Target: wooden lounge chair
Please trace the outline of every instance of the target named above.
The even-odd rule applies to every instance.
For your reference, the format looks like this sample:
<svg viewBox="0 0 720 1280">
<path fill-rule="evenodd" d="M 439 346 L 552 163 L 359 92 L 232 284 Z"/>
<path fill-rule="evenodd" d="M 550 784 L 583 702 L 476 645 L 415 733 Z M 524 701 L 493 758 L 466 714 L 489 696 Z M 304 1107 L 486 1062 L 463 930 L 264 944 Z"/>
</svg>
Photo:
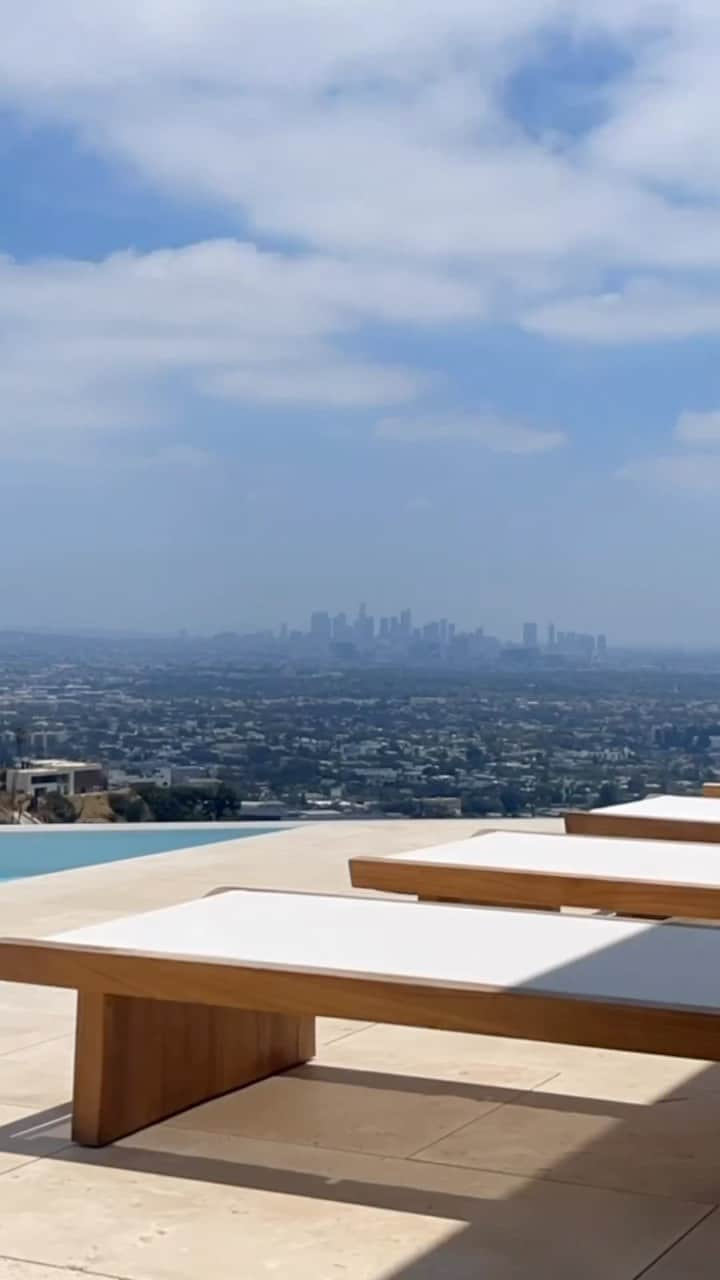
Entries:
<svg viewBox="0 0 720 1280">
<path fill-rule="evenodd" d="M 78 1002 L 72 1136 L 83 1145 L 103 1145 L 210 1098 L 306 1061 L 314 1054 L 314 1017 L 320 1015 L 710 1059 L 720 1059 L 720 931 L 699 927 L 674 927 L 616 920 L 360 898 L 239 890 L 45 939 L 0 941 L 0 979 L 77 989 Z"/>
<path fill-rule="evenodd" d="M 714 846 L 504 831 L 495 831 L 457 842 L 388 857 L 354 857 L 349 862 L 351 882 L 355 887 L 416 896 L 424 901 L 447 901 L 521 908 L 557 909 L 561 907 L 594 908 L 633 916 L 720 919 L 720 858 Z"/>
<path fill-rule="evenodd" d="M 720 782 L 707 782 L 703 784 L 703 796 L 707 798 L 712 798 L 716 799 L 720 798 Z"/>
<path fill-rule="evenodd" d="M 581 812 L 568 812 L 565 816 L 565 830 L 571 834 L 714 843 L 720 843 L 720 807 L 715 799 L 707 797 L 658 795 L 638 801 Z"/>
</svg>

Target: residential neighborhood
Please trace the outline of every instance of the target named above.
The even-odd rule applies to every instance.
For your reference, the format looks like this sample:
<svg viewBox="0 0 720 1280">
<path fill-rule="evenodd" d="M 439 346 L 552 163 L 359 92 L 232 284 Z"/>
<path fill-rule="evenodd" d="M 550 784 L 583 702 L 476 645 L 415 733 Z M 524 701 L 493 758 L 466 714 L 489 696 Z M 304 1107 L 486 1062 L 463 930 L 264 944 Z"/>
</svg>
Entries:
<svg viewBox="0 0 720 1280">
<path fill-rule="evenodd" d="M 262 819 L 368 816 L 434 817 L 553 814 L 659 791 L 692 792 L 720 766 L 720 678 L 712 672 L 581 668 L 544 672 L 413 670 L 398 668 L 258 668 L 207 653 L 202 660 L 137 657 L 131 646 L 125 653 L 71 657 L 40 654 L 4 664 L 0 708 L 0 746 L 5 797 L 24 797 L 23 810 L 43 812 L 49 793 L 58 792 L 74 804 L 76 818 L 122 821 L 197 814 Z M 116 797 L 103 808 L 89 801 L 88 792 Z M 129 804 L 122 797 L 142 797 L 144 804 Z M 61 807 L 65 820 L 73 820 L 67 803 Z"/>
</svg>

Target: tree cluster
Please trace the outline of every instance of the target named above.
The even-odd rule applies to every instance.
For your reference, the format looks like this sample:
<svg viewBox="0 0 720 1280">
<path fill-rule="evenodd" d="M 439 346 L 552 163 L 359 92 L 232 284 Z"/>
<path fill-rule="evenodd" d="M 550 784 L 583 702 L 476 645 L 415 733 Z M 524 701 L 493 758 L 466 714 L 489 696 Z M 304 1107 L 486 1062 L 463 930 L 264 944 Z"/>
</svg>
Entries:
<svg viewBox="0 0 720 1280">
<path fill-rule="evenodd" d="M 195 786 L 186 784 L 164 787 L 153 784 L 139 784 L 131 791 L 110 794 L 110 805 L 118 819 L 127 822 L 155 821 L 159 822 L 212 821 L 231 820 L 240 816 L 241 802 L 238 794 L 234 788 L 223 782 L 219 782 L 211 786 Z"/>
</svg>

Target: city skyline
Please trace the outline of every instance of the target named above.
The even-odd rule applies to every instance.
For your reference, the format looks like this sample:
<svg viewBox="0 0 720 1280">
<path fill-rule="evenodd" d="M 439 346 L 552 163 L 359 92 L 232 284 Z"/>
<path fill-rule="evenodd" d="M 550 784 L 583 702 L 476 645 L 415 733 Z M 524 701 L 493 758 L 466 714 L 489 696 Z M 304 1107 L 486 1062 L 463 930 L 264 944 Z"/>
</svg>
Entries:
<svg viewBox="0 0 720 1280">
<path fill-rule="evenodd" d="M 341 641 L 352 637 L 377 641 L 408 640 L 414 636 L 429 635 L 443 645 L 457 634 L 486 634 L 485 626 L 479 624 L 474 627 L 462 628 L 454 621 L 445 617 L 435 618 L 431 616 L 422 622 L 417 622 L 410 608 L 401 609 L 389 614 L 370 613 L 366 602 L 361 602 L 354 617 L 349 610 L 316 609 L 311 612 L 306 632 L 298 631 L 324 642 Z M 519 643 L 521 647 L 571 652 L 574 643 L 593 641 L 598 651 L 604 653 L 607 649 L 607 636 L 605 632 L 591 633 L 559 628 L 552 621 L 547 624 L 544 640 L 538 623 L 525 621 L 522 625 L 521 637 L 489 637 L 505 644 Z M 281 635 L 292 634 L 288 624 L 283 622 L 278 630 Z"/>
<path fill-rule="evenodd" d="M 519 635 L 502 633 L 494 636 L 482 622 L 463 626 L 449 618 L 426 615 L 416 616 L 411 608 L 403 608 L 387 614 L 372 613 L 362 601 L 355 612 L 351 609 L 312 609 L 304 626 L 281 622 L 273 626 L 244 626 L 215 630 L 182 628 L 169 632 L 120 631 L 95 627 L 74 631 L 50 627 L 38 628 L 8 625 L 0 628 L 0 637 L 20 634 L 81 636 L 142 638 L 202 640 L 234 635 L 248 639 L 264 635 L 279 641 L 288 641 L 297 638 L 314 640 L 323 645 L 337 642 L 354 641 L 389 647 L 402 641 L 424 640 L 445 646 L 457 637 L 478 637 L 499 648 L 516 648 L 535 649 L 547 653 L 582 654 L 590 649 L 602 657 L 608 652 L 607 634 L 564 630 L 550 621 L 544 630 L 535 622 L 524 622 Z"/>
<path fill-rule="evenodd" d="M 413 651 L 432 650 L 448 653 L 461 642 L 465 645 L 465 656 L 497 657 L 503 649 L 510 648 L 589 659 L 606 657 L 608 652 L 607 634 L 583 632 L 556 627 L 555 622 L 548 622 L 543 636 L 537 622 L 524 622 L 520 637 L 492 635 L 482 624 L 465 628 L 447 617 L 417 619 L 409 607 L 387 614 L 377 614 L 368 610 L 367 602 L 360 602 L 355 613 L 351 610 L 316 609 L 311 611 L 306 627 L 291 627 L 287 622 L 266 630 L 264 634 L 292 648 L 293 642 L 309 644 L 308 653 L 325 654 L 333 650 L 339 653 L 349 646 L 359 654 L 374 652 L 400 657 Z M 467 642 L 474 642 L 474 647 L 467 648 Z"/>
</svg>

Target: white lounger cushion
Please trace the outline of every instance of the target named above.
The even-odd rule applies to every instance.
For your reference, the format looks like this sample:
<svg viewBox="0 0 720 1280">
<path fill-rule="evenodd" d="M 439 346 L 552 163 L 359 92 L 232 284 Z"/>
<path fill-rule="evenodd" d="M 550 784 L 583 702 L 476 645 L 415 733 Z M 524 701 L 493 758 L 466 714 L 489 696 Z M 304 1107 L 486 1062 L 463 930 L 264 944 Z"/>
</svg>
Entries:
<svg viewBox="0 0 720 1280">
<path fill-rule="evenodd" d="M 438 866 L 504 870 L 565 875 L 579 875 L 609 879 L 720 888 L 720 854 L 717 845 L 675 842 L 501 831 L 495 831 L 465 840 L 391 856 L 388 861 L 412 864 L 429 864 Z"/>
<path fill-rule="evenodd" d="M 664 795 L 645 797 L 641 800 L 590 810 L 594 813 L 672 820 L 716 823 L 720 822 L 720 805 L 717 799 L 705 797 Z"/>
<path fill-rule="evenodd" d="M 652 1004 L 720 1010 L 720 930 L 668 926 L 593 918 L 563 917 L 540 913 L 273 892 L 241 890 L 61 934 L 51 940 L 94 950 L 108 949 L 194 960 L 206 959 L 253 967 L 277 967 L 354 976 L 380 976 L 540 992 Z"/>
</svg>

